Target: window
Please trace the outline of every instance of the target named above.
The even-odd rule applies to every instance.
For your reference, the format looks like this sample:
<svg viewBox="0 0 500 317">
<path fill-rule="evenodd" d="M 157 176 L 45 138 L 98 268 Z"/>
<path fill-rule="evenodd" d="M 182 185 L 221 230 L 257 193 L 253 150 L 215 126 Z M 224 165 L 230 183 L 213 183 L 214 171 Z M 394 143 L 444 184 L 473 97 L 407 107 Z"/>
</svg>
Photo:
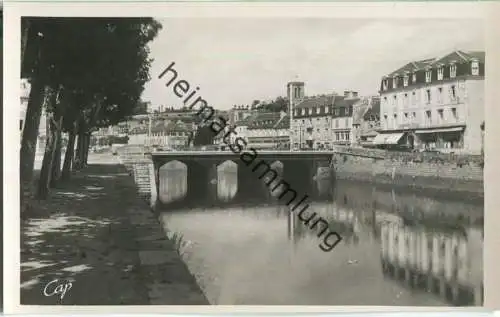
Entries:
<svg viewBox="0 0 500 317">
<path fill-rule="evenodd" d="M 403 81 L 404 88 L 405 87 L 409 86 L 408 85 L 409 78 L 408 75 L 405 75 Z"/>
<path fill-rule="evenodd" d="M 443 78 L 444 70 L 444 66 L 443 68 L 442 66 L 438 68 L 437 73 L 437 78 L 438 80 L 442 80 Z"/>
<path fill-rule="evenodd" d="M 313 109 L 313 113 L 316 114 L 317 114 L 317 109 L 315 106 Z"/>
<path fill-rule="evenodd" d="M 450 88 L 450 97 L 452 100 L 456 100 L 456 89 L 455 85 L 452 85 Z"/>
<path fill-rule="evenodd" d="M 302 108 L 301 111 L 301 115 L 305 115 L 305 108 Z"/>
<path fill-rule="evenodd" d="M 426 114 L 426 119 L 427 123 L 431 123 L 432 121 L 431 111 L 429 110 L 425 112 Z"/>
<path fill-rule="evenodd" d="M 438 109 L 440 110 L 437 110 L 438 114 L 439 122 L 442 122 L 444 119 L 444 114 L 442 109 Z"/>
<path fill-rule="evenodd" d="M 471 66 L 471 71 L 472 75 L 479 75 L 479 62 L 477 60 L 473 60 L 475 61 L 472 61 Z"/>
<path fill-rule="evenodd" d="M 442 103 L 443 102 L 442 97 L 442 87 L 438 87 L 438 103 Z"/>
<path fill-rule="evenodd" d="M 450 78 L 455 78 L 456 76 L 457 67 L 456 64 L 451 64 L 450 67 Z"/>
<path fill-rule="evenodd" d="M 339 114 L 339 109 L 337 109 L 339 108 L 335 109 L 334 113 L 337 117 Z"/>
<path fill-rule="evenodd" d="M 329 112 L 329 107 L 325 107 L 325 113 L 328 114 Z"/>
<path fill-rule="evenodd" d="M 430 89 L 427 89 L 426 92 L 426 101 L 428 105 L 431 101 L 431 93 Z"/>
<path fill-rule="evenodd" d="M 413 73 L 412 76 L 412 83 L 416 83 L 417 79 L 417 77 L 416 73 Z"/>
<path fill-rule="evenodd" d="M 335 127 L 338 128 L 339 128 L 339 119 L 335 119 Z"/>
<path fill-rule="evenodd" d="M 412 104 L 415 105 L 417 100 L 416 93 L 414 90 L 412 93 Z"/>
<path fill-rule="evenodd" d="M 397 83 L 398 77 L 396 76 L 394 76 L 392 81 L 393 85 L 393 89 L 396 89 L 397 87 Z"/>
<path fill-rule="evenodd" d="M 405 93 L 404 96 L 404 107 L 407 107 L 408 105 L 408 93 Z"/>
<path fill-rule="evenodd" d="M 385 79 L 383 81 L 383 90 L 387 90 L 388 88 L 388 81 L 389 80 Z"/>
<path fill-rule="evenodd" d="M 345 120 L 344 125 L 345 123 L 344 127 L 348 127 L 348 122 L 349 122 L 348 118 L 345 118 Z"/>
<path fill-rule="evenodd" d="M 412 115 L 412 119 L 416 119 L 416 112 L 413 112 Z"/>
<path fill-rule="evenodd" d="M 427 70 L 425 74 L 426 78 L 425 81 L 426 83 L 430 83 L 431 82 L 431 78 L 432 72 L 431 70 Z"/>
<path fill-rule="evenodd" d="M 321 108 L 320 112 L 323 113 L 325 112 L 325 108 L 326 107 L 322 106 L 321 106 L 320 110 Z"/>
<path fill-rule="evenodd" d="M 452 115 L 455 120 L 458 120 L 458 113 L 456 108 L 451 108 Z"/>
<path fill-rule="evenodd" d="M 397 102 L 397 96 L 395 95 L 394 94 L 393 99 L 392 105 L 395 106 L 396 106 Z"/>
</svg>

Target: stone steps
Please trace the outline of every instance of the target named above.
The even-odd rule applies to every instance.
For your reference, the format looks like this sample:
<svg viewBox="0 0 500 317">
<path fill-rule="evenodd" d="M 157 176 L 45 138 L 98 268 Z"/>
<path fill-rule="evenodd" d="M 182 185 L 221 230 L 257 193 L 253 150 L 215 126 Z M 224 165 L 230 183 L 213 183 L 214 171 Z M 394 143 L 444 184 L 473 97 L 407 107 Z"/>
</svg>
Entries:
<svg viewBox="0 0 500 317">
<path fill-rule="evenodd" d="M 127 153 L 120 156 L 120 161 L 125 167 L 129 173 L 134 179 L 136 186 L 138 196 L 146 200 L 149 200 L 151 196 L 150 166 L 152 163 L 150 159 L 145 158 L 142 153 Z"/>
</svg>

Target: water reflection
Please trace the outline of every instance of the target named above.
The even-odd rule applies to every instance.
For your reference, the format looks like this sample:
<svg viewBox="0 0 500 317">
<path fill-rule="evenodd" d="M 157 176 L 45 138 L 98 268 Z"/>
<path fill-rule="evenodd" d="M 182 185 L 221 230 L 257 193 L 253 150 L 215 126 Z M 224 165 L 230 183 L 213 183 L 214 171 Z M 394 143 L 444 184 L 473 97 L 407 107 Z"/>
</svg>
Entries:
<svg viewBox="0 0 500 317">
<path fill-rule="evenodd" d="M 201 206 L 182 200 L 187 190 L 185 165 L 167 165 L 159 171 L 164 184 L 160 189 L 160 199 L 166 203 L 179 203 L 168 205 L 162 216 L 165 227 L 183 235 L 188 245 L 182 250 L 185 261 L 212 304 L 369 305 L 420 305 L 433 306 L 462 305 L 482 305 L 482 283 L 483 205 L 458 200 L 444 200 L 422 196 L 410 191 L 397 191 L 353 182 L 337 181 L 334 187 L 329 180 L 317 181 L 309 208 L 326 220 L 330 229 L 339 233 L 344 240 L 330 252 L 322 252 L 319 247 L 318 231 L 313 230 L 270 195 L 260 197 L 258 202 L 235 201 L 237 190 L 237 166 L 225 163 L 219 167 L 211 185 L 215 188 L 212 204 Z"/>
</svg>

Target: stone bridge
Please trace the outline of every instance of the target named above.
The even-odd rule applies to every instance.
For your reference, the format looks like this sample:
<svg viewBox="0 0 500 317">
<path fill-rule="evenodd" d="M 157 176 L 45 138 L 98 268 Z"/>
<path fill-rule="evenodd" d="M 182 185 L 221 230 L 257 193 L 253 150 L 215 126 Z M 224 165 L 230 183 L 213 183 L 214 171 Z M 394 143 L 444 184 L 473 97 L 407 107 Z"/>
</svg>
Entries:
<svg viewBox="0 0 500 317">
<path fill-rule="evenodd" d="M 164 164 L 173 161 L 183 162 L 187 167 L 187 190 L 186 199 L 200 199 L 207 195 L 210 182 L 215 177 L 217 165 L 227 161 L 233 161 L 238 167 L 237 195 L 245 195 L 251 192 L 264 191 L 284 185 L 283 191 L 291 190 L 297 193 L 302 190 L 310 189 L 320 166 L 330 166 L 334 151 L 282 151 L 276 150 L 272 151 L 260 150 L 252 156 L 246 152 L 238 154 L 228 151 L 169 151 L 148 153 L 144 154 L 152 160 L 151 195 L 152 208 L 157 208 L 161 203 L 158 198 L 161 179 L 159 171 Z"/>
</svg>

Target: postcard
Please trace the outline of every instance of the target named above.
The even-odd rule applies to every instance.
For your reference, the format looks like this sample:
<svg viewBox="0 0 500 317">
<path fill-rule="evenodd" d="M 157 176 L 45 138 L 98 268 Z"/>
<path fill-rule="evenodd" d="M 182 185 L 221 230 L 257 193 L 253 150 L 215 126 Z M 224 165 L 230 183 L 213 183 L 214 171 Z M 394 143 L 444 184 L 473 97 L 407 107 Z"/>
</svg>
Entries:
<svg viewBox="0 0 500 317">
<path fill-rule="evenodd" d="M 495 262 L 499 239 L 496 227 L 496 166 L 495 121 L 488 120 L 488 138 L 485 121 L 495 117 L 495 96 L 498 92 L 498 27 L 494 21 L 500 7 L 491 3 L 467 2 L 420 3 L 414 2 L 301 3 L 269 2 L 62 3 L 6 2 L 5 7 L 5 102 L 4 234 L 5 309 L 6 313 L 81 312 L 107 313 L 134 312 L 283 312 L 477 310 L 496 308 L 498 281 Z"/>
</svg>

